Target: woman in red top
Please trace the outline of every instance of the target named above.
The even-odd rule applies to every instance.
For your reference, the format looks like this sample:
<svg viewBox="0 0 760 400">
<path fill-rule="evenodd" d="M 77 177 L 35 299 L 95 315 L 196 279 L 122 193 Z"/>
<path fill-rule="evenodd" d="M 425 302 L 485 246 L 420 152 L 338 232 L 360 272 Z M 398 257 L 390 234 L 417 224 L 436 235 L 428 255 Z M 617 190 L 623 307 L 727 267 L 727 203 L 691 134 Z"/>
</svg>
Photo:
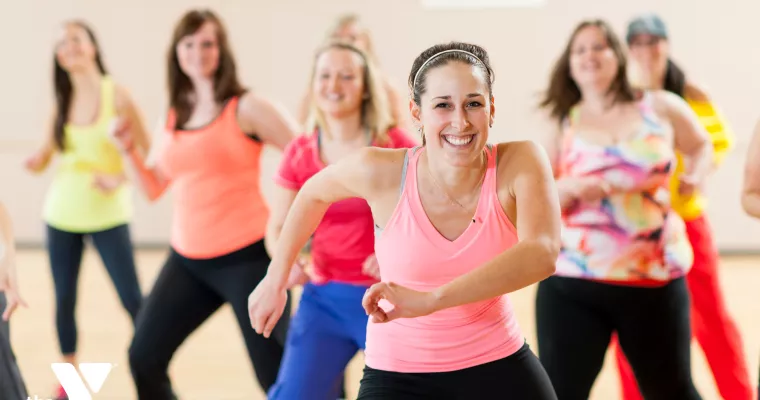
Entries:
<svg viewBox="0 0 760 400">
<path fill-rule="evenodd" d="M 129 355 L 130 363 L 139 398 L 149 400 L 172 399 L 173 395 L 167 369 L 174 352 L 202 323 L 225 303 L 229 303 L 237 318 L 260 385 L 265 391 L 274 383 L 281 360 L 288 319 L 283 319 L 272 338 L 264 338 L 249 328 L 246 297 L 266 274 L 270 259 L 263 243 L 269 210 L 260 190 L 260 155 L 265 142 L 282 150 L 295 135 L 297 126 L 264 97 L 246 90 L 238 83 L 235 64 L 223 25 L 211 11 L 189 11 L 180 21 L 175 29 L 168 59 L 170 111 L 157 149 L 155 163 L 146 163 L 142 154 L 132 147 L 129 129 L 122 126 L 117 135 L 130 158 L 148 198 L 155 201 L 172 185 L 174 206 L 170 254 L 139 316 Z"/>
<path fill-rule="evenodd" d="M 298 310 L 291 323 L 283 361 L 277 382 L 269 393 L 269 400 L 327 399 L 332 400 L 339 397 L 344 369 L 356 352 L 364 349 L 368 317 L 361 306 L 361 299 L 368 287 L 377 282 L 377 262 L 374 256 L 374 220 L 369 206 L 365 200 L 356 198 L 341 201 L 332 205 L 312 237 L 311 250 L 312 257 L 311 282 L 305 284 Z M 318 51 L 312 73 L 308 133 L 292 141 L 287 148 L 278 172 L 273 211 L 267 231 L 267 245 L 272 255 L 288 211 L 303 184 L 322 169 L 368 145 L 391 148 L 409 148 L 416 145 L 403 131 L 397 129 L 375 66 L 364 52 L 349 44 L 333 42 Z M 304 265 L 300 263 L 294 269 L 297 273 Z"/>
</svg>

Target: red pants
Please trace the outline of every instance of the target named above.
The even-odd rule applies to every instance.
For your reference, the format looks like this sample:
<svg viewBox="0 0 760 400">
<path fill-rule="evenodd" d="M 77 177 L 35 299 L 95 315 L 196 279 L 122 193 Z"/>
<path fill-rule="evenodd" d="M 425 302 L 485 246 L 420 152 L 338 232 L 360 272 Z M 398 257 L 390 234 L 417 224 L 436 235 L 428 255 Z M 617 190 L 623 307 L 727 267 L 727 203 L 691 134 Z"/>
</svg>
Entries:
<svg viewBox="0 0 760 400">
<path fill-rule="evenodd" d="M 720 289 L 717 269 L 719 258 L 710 227 L 704 215 L 696 219 L 686 222 L 687 233 L 694 253 L 694 262 L 691 270 L 687 276 L 687 282 L 691 297 L 691 311 L 692 333 L 702 348 L 713 374 L 718 389 L 724 400 L 751 400 L 755 397 L 743 351 L 743 343 L 736 325 L 728 313 Z M 614 336 L 612 342 L 615 347 L 623 400 L 642 400 L 633 372 Z"/>
</svg>

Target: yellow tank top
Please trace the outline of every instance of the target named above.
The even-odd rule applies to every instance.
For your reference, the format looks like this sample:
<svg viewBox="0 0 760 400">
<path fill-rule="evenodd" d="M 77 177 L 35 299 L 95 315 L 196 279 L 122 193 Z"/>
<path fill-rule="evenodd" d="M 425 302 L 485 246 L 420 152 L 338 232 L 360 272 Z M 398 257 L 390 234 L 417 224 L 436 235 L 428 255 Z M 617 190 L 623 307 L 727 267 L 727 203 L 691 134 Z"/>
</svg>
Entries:
<svg viewBox="0 0 760 400">
<path fill-rule="evenodd" d="M 102 78 L 99 114 L 96 123 L 86 126 L 65 125 L 64 136 L 65 150 L 59 154 L 59 164 L 52 183 L 48 191 L 43 213 L 43 217 L 47 224 L 59 230 L 81 233 L 96 232 L 127 223 L 132 219 L 132 190 L 127 182 L 112 192 L 107 194 L 94 187 L 94 180 L 97 173 L 119 174 L 124 172 L 124 161 L 118 149 L 110 137 L 109 128 L 116 115 L 114 82 L 108 76 Z"/>
<path fill-rule="evenodd" d="M 722 115 L 713 104 L 709 102 L 692 100 L 685 99 L 697 116 L 701 124 L 709 134 L 713 147 L 714 164 L 716 167 L 721 164 L 725 157 L 734 146 L 734 134 Z M 680 176 L 684 173 L 685 167 L 682 155 L 678 152 L 676 168 L 670 182 L 671 200 L 671 207 L 686 221 L 690 221 L 702 216 L 707 206 L 707 200 L 702 193 L 697 192 L 689 196 L 681 196 L 678 191 Z"/>
</svg>

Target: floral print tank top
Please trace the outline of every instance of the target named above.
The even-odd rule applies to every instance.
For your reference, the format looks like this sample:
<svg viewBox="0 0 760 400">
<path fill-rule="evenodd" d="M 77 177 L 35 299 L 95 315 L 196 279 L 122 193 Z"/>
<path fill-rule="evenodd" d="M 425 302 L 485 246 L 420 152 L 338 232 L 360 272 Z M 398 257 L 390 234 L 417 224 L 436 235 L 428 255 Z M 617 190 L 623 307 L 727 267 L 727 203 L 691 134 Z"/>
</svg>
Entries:
<svg viewBox="0 0 760 400">
<path fill-rule="evenodd" d="M 648 94 L 638 103 L 644 125 L 630 138 L 613 145 L 602 145 L 591 143 L 575 135 L 573 126 L 577 119 L 577 109 L 573 110 L 563 124 L 562 143 L 558 177 L 598 177 L 619 190 L 596 202 L 580 202 L 562 213 L 562 246 L 555 274 L 559 276 L 633 284 L 637 282 L 665 282 L 685 275 L 692 265 L 693 253 L 687 238 L 683 221 L 671 208 L 668 182 L 676 164 L 673 146 L 665 127 L 652 108 Z"/>
</svg>

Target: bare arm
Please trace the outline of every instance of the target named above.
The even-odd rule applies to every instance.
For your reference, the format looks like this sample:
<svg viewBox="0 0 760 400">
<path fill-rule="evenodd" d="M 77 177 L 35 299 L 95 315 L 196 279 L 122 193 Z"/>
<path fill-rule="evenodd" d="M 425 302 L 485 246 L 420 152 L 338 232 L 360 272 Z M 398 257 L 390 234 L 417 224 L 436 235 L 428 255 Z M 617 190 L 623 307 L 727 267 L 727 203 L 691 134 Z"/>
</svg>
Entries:
<svg viewBox="0 0 760 400">
<path fill-rule="evenodd" d="M 561 210 L 567 210 L 577 203 L 578 199 L 578 185 L 576 179 L 569 177 L 563 177 L 559 169 L 560 157 L 562 145 L 562 134 L 558 125 L 554 124 L 548 130 L 550 133 L 544 142 L 544 148 L 552 171 L 552 175 L 556 181 L 556 186 Z M 555 122 L 547 116 L 552 122 Z"/>
<path fill-rule="evenodd" d="M 56 146 L 54 140 L 53 129 L 56 116 L 56 112 L 53 110 L 46 123 L 44 133 L 44 140 L 40 147 L 25 162 L 25 167 L 32 172 L 36 173 L 40 173 L 46 170 L 56 150 Z"/>
<path fill-rule="evenodd" d="M 252 92 L 248 92 L 241 98 L 239 106 L 239 118 L 242 128 L 245 132 L 255 134 L 265 142 L 274 146 L 280 150 L 284 150 L 287 145 L 299 132 L 301 128 L 297 122 L 280 106 Z"/>
<path fill-rule="evenodd" d="M 480 267 L 455 279 L 434 291 L 434 311 L 484 300 L 515 291 L 542 280 L 553 274 L 560 246 L 560 208 L 550 163 L 544 151 L 532 141 L 510 144 L 519 147 L 514 149 L 512 157 L 504 157 L 504 162 L 514 163 L 512 168 L 518 169 L 514 176 L 501 176 L 502 184 L 512 181 L 512 189 L 517 211 L 517 227 L 519 243 Z"/>
<path fill-rule="evenodd" d="M 5 292 L 7 303 L 6 308 L 2 311 L 2 320 L 7 321 L 18 306 L 26 306 L 25 302 L 21 297 L 18 287 L 16 265 L 16 253 L 13 224 L 9 214 L 4 204 L 0 203 L 0 292 Z"/>
<path fill-rule="evenodd" d="M 275 255 L 276 244 L 279 238 L 288 213 L 298 193 L 298 191 L 285 188 L 275 184 L 273 191 L 270 214 L 267 224 L 265 240 L 265 247 L 270 255 Z"/>
<path fill-rule="evenodd" d="M 137 176 L 141 186 L 148 200 L 155 201 L 161 197 L 168 187 L 170 182 L 160 171 L 156 166 L 150 166 L 146 163 L 143 155 L 135 148 L 127 153 Z"/>
<path fill-rule="evenodd" d="M 386 79 L 384 85 L 387 95 L 388 102 L 392 116 L 397 125 L 401 127 L 407 127 L 409 124 L 409 120 L 407 117 L 408 113 L 402 97 L 396 88 L 393 86 Z"/>
<path fill-rule="evenodd" d="M 311 99 L 311 93 L 307 90 L 302 96 L 298 105 L 297 118 L 301 125 L 306 125 L 309 114 L 309 110 Z"/>
<path fill-rule="evenodd" d="M 115 98 L 117 112 L 120 118 L 124 120 L 126 124 L 130 127 L 132 136 L 133 144 L 141 153 L 145 154 L 149 151 L 150 145 L 150 138 L 145 126 L 143 117 L 131 95 L 126 88 L 116 85 L 116 100 Z"/>
<path fill-rule="evenodd" d="M 682 177 L 682 181 L 697 185 L 703 182 L 712 169 L 712 160 L 713 150 L 707 133 L 700 123 L 696 115 L 684 100 L 674 94 L 662 91 L 655 94 L 655 101 L 661 103 L 655 105 L 664 111 L 673 127 L 675 148 L 682 154 L 684 159 L 685 171 Z"/>
<path fill-rule="evenodd" d="M 0 277 L 11 275 L 15 275 L 15 244 L 12 220 L 4 204 L 0 203 Z M 0 278 L 0 290 L 5 288 L 1 286 L 5 281 Z"/>
<path fill-rule="evenodd" d="M 170 182 L 159 170 L 151 158 L 160 153 L 166 129 L 163 121 L 160 121 L 155 131 L 159 138 L 158 143 L 154 144 L 150 149 L 144 149 L 138 145 L 139 139 L 134 143 L 131 129 L 126 123 L 116 130 L 114 135 L 124 148 L 131 165 L 132 165 L 141 187 L 146 196 L 150 201 L 154 201 L 161 197 L 167 188 Z M 151 157 L 146 154 L 150 152 Z"/>
<path fill-rule="evenodd" d="M 267 277 L 278 290 L 283 290 L 286 286 L 290 270 L 299 253 L 318 226 L 329 206 L 333 203 L 344 199 L 357 197 L 366 199 L 370 204 L 382 194 L 398 186 L 392 186 L 393 174 L 382 173 L 389 168 L 398 167 L 399 172 L 403 157 L 398 157 L 404 151 L 369 148 L 364 148 L 334 164 L 330 165 L 316 174 L 301 187 L 286 215 L 274 251 Z M 395 179 L 397 185 L 400 175 Z"/>
<path fill-rule="evenodd" d="M 744 210 L 747 214 L 755 218 L 760 218 L 760 120 L 755 127 L 748 151 L 744 169 L 744 178 L 741 202 Z"/>
</svg>

